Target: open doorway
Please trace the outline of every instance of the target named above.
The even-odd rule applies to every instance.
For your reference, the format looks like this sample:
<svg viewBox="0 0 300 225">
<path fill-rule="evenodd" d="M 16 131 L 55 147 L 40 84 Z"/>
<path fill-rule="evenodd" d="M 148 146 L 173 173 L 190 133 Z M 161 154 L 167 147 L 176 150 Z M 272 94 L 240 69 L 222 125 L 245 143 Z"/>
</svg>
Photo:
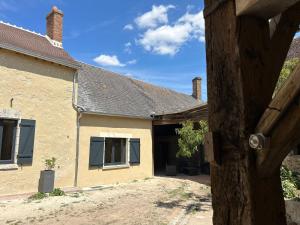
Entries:
<svg viewBox="0 0 300 225">
<path fill-rule="evenodd" d="M 170 124 L 166 125 L 153 125 L 154 135 L 153 134 L 154 142 L 154 175 L 164 175 L 180 173 L 191 175 L 197 175 L 201 173 L 208 174 L 209 172 L 209 164 L 205 160 L 204 154 L 204 150 L 203 146 L 199 146 L 199 150 L 191 158 L 179 157 L 175 157 L 179 149 L 178 142 L 178 136 L 176 133 L 176 128 L 180 128 L 183 127 L 179 124 Z M 168 170 L 172 170 L 171 172 Z"/>
</svg>

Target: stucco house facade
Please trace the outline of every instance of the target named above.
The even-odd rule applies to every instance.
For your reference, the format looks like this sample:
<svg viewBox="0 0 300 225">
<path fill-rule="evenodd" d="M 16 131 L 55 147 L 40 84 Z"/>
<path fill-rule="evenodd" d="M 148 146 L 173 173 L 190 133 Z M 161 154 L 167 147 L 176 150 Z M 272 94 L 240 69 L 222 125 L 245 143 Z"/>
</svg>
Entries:
<svg viewBox="0 0 300 225">
<path fill-rule="evenodd" d="M 153 149 L 153 119 L 156 115 L 172 113 L 196 107 L 202 104 L 200 99 L 201 85 L 199 77 L 193 81 L 194 89 L 193 96 L 182 94 L 168 89 L 155 86 L 76 61 L 63 49 L 62 36 L 63 13 L 54 6 L 47 18 L 47 34 L 43 35 L 0 21 L 0 180 L 2 184 L 0 188 L 0 195 L 8 195 L 33 192 L 38 190 L 40 171 L 44 169 L 44 160 L 55 156 L 57 162 L 55 180 L 55 186 L 60 188 L 77 187 L 86 187 L 128 181 L 152 176 L 154 172 Z"/>
</svg>

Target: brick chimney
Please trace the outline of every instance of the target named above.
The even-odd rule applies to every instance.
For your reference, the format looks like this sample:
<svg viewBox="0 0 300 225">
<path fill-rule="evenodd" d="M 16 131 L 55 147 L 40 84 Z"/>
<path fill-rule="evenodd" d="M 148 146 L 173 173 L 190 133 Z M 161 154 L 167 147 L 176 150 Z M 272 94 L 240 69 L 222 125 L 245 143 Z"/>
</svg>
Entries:
<svg viewBox="0 0 300 225">
<path fill-rule="evenodd" d="M 192 96 L 196 99 L 200 101 L 202 100 L 201 93 L 201 79 L 202 81 L 201 77 L 196 77 L 192 80 L 193 88 L 193 92 Z"/>
<path fill-rule="evenodd" d="M 62 43 L 63 22 L 63 12 L 60 10 L 55 6 L 53 6 L 51 11 L 47 16 L 46 18 L 47 22 L 47 35 L 51 40 Z"/>
</svg>

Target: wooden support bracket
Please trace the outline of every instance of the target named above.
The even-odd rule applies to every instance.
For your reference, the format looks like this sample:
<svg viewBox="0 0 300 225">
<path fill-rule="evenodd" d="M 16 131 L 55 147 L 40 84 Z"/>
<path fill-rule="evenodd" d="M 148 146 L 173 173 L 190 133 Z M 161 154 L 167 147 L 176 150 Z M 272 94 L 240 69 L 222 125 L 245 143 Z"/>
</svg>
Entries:
<svg viewBox="0 0 300 225">
<path fill-rule="evenodd" d="M 281 164 L 284 159 L 291 149 L 300 139 L 300 109 L 299 105 L 300 85 L 300 64 L 299 64 L 282 87 L 281 87 L 262 116 L 256 128 L 256 132 L 264 135 L 270 137 L 270 148 L 258 152 L 257 159 L 257 165 L 259 173 L 263 176 L 267 176 L 273 173 Z"/>
</svg>

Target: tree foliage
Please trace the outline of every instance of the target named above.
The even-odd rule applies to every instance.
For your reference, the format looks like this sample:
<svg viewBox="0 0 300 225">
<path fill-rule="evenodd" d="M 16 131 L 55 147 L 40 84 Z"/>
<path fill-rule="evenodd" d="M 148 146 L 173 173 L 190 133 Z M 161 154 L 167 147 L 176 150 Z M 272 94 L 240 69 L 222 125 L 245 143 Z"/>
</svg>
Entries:
<svg viewBox="0 0 300 225">
<path fill-rule="evenodd" d="M 281 170 L 281 174 L 282 188 L 284 193 L 284 197 L 288 199 L 291 199 L 297 197 L 297 189 L 300 189 L 300 181 L 296 173 L 293 172 L 286 167 L 282 165 Z"/>
<path fill-rule="evenodd" d="M 204 139 L 205 135 L 208 131 L 208 126 L 206 121 L 202 121 L 198 122 L 199 124 L 199 129 L 194 129 L 194 122 L 190 121 L 188 121 L 181 123 L 183 128 L 180 128 L 176 129 L 176 132 L 179 136 L 178 143 L 179 147 L 179 151 L 178 151 L 176 156 L 179 157 L 181 156 L 190 158 L 197 150 L 198 152 L 198 146 L 204 143 Z"/>
<path fill-rule="evenodd" d="M 284 83 L 296 67 L 300 60 L 297 58 L 296 58 L 286 61 L 283 67 L 278 81 L 275 89 L 274 94 L 276 94 L 280 88 Z"/>
</svg>

